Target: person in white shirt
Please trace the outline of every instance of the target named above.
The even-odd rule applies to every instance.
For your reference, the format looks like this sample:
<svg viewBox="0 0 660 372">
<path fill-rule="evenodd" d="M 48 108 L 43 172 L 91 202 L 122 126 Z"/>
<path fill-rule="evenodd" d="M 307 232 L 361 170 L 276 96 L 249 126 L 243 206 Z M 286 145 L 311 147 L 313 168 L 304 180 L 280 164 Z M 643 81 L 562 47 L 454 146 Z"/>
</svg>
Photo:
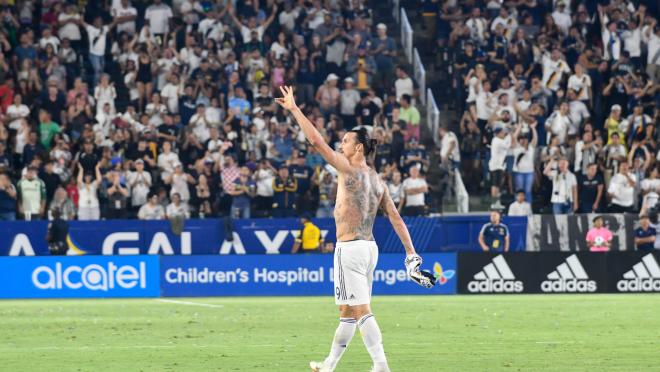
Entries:
<svg viewBox="0 0 660 372">
<path fill-rule="evenodd" d="M 632 212 L 635 207 L 635 186 L 637 179 L 634 174 L 630 173 L 630 168 L 627 162 L 623 162 L 619 167 L 619 172 L 610 180 L 610 184 L 606 191 L 610 199 L 610 212 L 615 213 L 619 213 Z"/>
<path fill-rule="evenodd" d="M 48 26 L 43 29 L 41 37 L 39 39 L 39 48 L 44 51 L 49 43 L 53 48 L 55 54 L 57 54 L 60 46 L 60 41 L 58 37 L 52 34 L 52 29 Z"/>
<path fill-rule="evenodd" d="M 291 1 L 284 1 L 284 10 L 279 13 L 279 24 L 283 26 L 288 32 L 292 32 L 295 28 L 296 20 L 300 13 L 300 9 L 297 5 L 294 9 Z"/>
<path fill-rule="evenodd" d="M 162 146 L 162 152 L 158 156 L 157 164 L 161 171 L 161 177 L 163 181 L 168 180 L 171 176 L 174 171 L 175 164 L 180 163 L 179 158 L 177 154 L 171 151 L 172 147 L 171 143 L 166 141 Z"/>
<path fill-rule="evenodd" d="M 14 96 L 12 105 L 8 106 L 6 116 L 9 121 L 8 128 L 18 131 L 21 127 L 21 123 L 28 118 L 31 112 L 27 105 L 23 104 L 22 95 L 17 92 Z"/>
<path fill-rule="evenodd" d="M 643 23 L 638 22 L 634 17 L 629 22 L 628 26 L 628 30 L 622 32 L 621 37 L 624 43 L 624 50 L 629 53 L 632 64 L 637 67 L 641 66 L 642 42 L 642 27 Z"/>
<path fill-rule="evenodd" d="M 438 133 L 441 139 L 440 150 L 441 162 L 451 161 L 453 168 L 460 168 L 460 152 L 458 140 L 456 135 L 452 132 L 447 130 L 447 127 L 441 126 L 438 131 Z"/>
<path fill-rule="evenodd" d="M 416 166 L 412 166 L 410 169 L 410 176 L 403 181 L 403 186 L 405 197 L 403 212 L 404 216 L 422 216 L 425 212 L 425 195 L 428 191 L 428 186 L 425 180 L 420 177 L 420 169 Z"/>
<path fill-rule="evenodd" d="M 530 203 L 526 201 L 525 192 L 524 190 L 518 190 L 516 193 L 516 200 L 510 204 L 507 215 L 510 216 L 528 216 L 528 217 L 532 215 L 532 209 Z"/>
<path fill-rule="evenodd" d="M 90 174 L 85 174 L 82 166 L 78 162 L 78 169 L 77 184 L 79 197 L 78 202 L 78 220 L 100 220 L 100 206 L 97 191 L 102 179 L 102 178 L 99 168 L 100 162 L 96 165 L 95 172 L 95 178 Z"/>
<path fill-rule="evenodd" d="M 557 3 L 556 9 L 551 15 L 555 23 L 558 27 L 561 32 L 566 36 L 572 24 L 572 20 L 570 14 L 565 12 L 566 7 L 565 3 L 562 1 Z"/>
<path fill-rule="evenodd" d="M 183 87 L 179 81 L 179 76 L 176 74 L 171 74 L 168 82 L 162 89 L 160 94 L 162 99 L 164 99 L 166 104 L 167 110 L 172 114 L 178 114 L 179 110 L 179 98 L 183 93 Z"/>
<path fill-rule="evenodd" d="M 531 141 L 526 135 L 520 136 L 521 129 L 522 125 L 518 125 L 513 135 L 513 156 L 514 160 L 513 169 L 513 174 L 514 188 L 517 190 L 523 190 L 526 199 L 532 201 L 532 188 L 534 181 L 534 165 L 535 151 L 538 141 L 538 136 L 536 128 L 537 122 L 529 123 L 529 127 L 532 136 Z"/>
<path fill-rule="evenodd" d="M 543 85 L 549 89 L 555 92 L 559 91 L 561 81 L 564 73 L 568 74 L 571 73 L 570 67 L 568 65 L 565 61 L 561 59 L 561 53 L 558 48 L 554 48 L 550 54 L 546 53 L 543 54 L 542 61 L 543 72 L 542 81 Z"/>
<path fill-rule="evenodd" d="M 512 15 L 511 16 L 505 6 L 500 7 L 499 15 L 492 21 L 490 29 L 493 33 L 497 26 L 501 24 L 505 28 L 504 35 L 510 41 L 513 35 L 518 26 L 517 18 Z"/>
<path fill-rule="evenodd" d="M 268 159 L 262 159 L 257 170 L 254 174 L 254 178 L 256 185 L 256 196 L 254 200 L 257 216 L 265 216 L 269 215 L 273 202 L 274 189 L 273 188 L 273 182 L 277 173 L 274 167 L 273 167 Z"/>
<path fill-rule="evenodd" d="M 128 174 L 128 184 L 131 190 L 131 205 L 137 213 L 138 208 L 145 204 L 152 184 L 152 178 L 150 173 L 144 171 L 144 160 L 138 159 L 134 162 L 135 171 Z"/>
<path fill-rule="evenodd" d="M 593 133 L 590 131 L 586 131 L 582 134 L 582 138 L 576 142 L 575 149 L 575 153 L 574 172 L 577 174 L 586 175 L 588 167 L 592 164 L 596 163 L 600 149 L 600 143 L 593 140 Z"/>
<path fill-rule="evenodd" d="M 391 175 L 391 180 L 387 184 L 388 190 L 392 199 L 392 200 L 400 213 L 403 206 L 403 202 L 405 199 L 405 191 L 403 187 L 402 178 L 401 173 L 395 170 Z"/>
<path fill-rule="evenodd" d="M 569 129 L 571 125 L 569 114 L 569 106 L 567 102 L 562 102 L 557 110 L 552 113 L 547 119 L 545 123 L 546 130 L 549 137 L 557 137 L 559 141 L 559 145 L 565 144 Z M 546 142 L 550 142 L 549 140 Z"/>
<path fill-rule="evenodd" d="M 642 198 L 642 207 L 639 214 L 646 214 L 649 208 L 656 206 L 660 198 L 660 179 L 658 178 L 659 172 L 657 167 L 653 167 L 647 171 L 648 175 L 641 183 L 640 187 L 641 191 Z"/>
<path fill-rule="evenodd" d="M 610 61 L 614 62 L 619 60 L 621 54 L 623 42 L 617 30 L 617 23 L 609 20 L 609 18 L 603 10 L 603 8 L 599 3 L 598 9 L 600 16 L 600 22 L 602 26 L 601 33 L 602 31 L 603 53 L 603 59 L 606 61 Z"/>
<path fill-rule="evenodd" d="M 141 220 L 161 220 L 165 218 L 165 209 L 159 203 L 158 195 L 154 194 L 149 198 L 149 202 L 141 206 L 138 213 L 138 218 Z"/>
<path fill-rule="evenodd" d="M 355 113 L 355 108 L 361 99 L 360 94 L 354 87 L 354 80 L 351 76 L 344 79 L 344 89 L 341 90 L 340 95 L 340 114 L 343 123 L 343 127 L 350 131 L 356 124 Z"/>
<path fill-rule="evenodd" d="M 83 21 L 78 21 L 80 25 L 84 27 L 88 35 L 89 47 L 89 60 L 94 71 L 93 86 L 97 85 L 105 66 L 105 54 L 107 35 L 109 32 L 116 24 L 115 20 L 109 25 L 103 25 L 102 17 L 98 16 L 94 18 L 93 25 L 88 24 Z"/>
<path fill-rule="evenodd" d="M 167 219 L 178 218 L 189 218 L 190 214 L 187 203 L 183 203 L 179 194 L 175 192 L 171 194 L 171 203 L 167 205 L 165 212 Z"/>
<path fill-rule="evenodd" d="M 470 30 L 470 37 L 472 40 L 476 40 L 478 44 L 482 46 L 486 44 L 487 38 L 488 23 L 485 18 L 481 17 L 481 9 L 478 7 L 474 7 L 471 14 L 469 19 L 464 23 Z"/>
<path fill-rule="evenodd" d="M 412 96 L 413 94 L 413 82 L 406 70 L 404 66 L 396 66 L 396 73 L 397 79 L 395 82 L 395 91 L 397 102 L 399 101 L 402 96 L 406 94 Z"/>
<path fill-rule="evenodd" d="M 115 99 L 117 95 L 114 86 L 114 84 L 110 82 L 110 76 L 107 74 L 102 74 L 99 85 L 95 87 L 94 94 L 94 98 L 96 101 L 97 115 L 103 112 L 104 104 L 109 104 L 111 109 L 114 110 L 115 106 Z"/>
<path fill-rule="evenodd" d="M 647 61 L 646 72 L 652 81 L 656 84 L 660 83 L 660 27 L 657 27 L 657 20 L 651 17 L 651 23 L 643 29 L 642 37 L 647 46 Z M 660 244 L 660 239 L 656 242 Z"/>
<path fill-rule="evenodd" d="M 162 0 L 154 0 L 153 4 L 146 8 L 145 15 L 145 21 L 149 23 L 149 28 L 156 38 L 157 42 L 161 45 L 167 45 L 167 38 L 170 28 L 170 21 L 173 16 L 171 7 L 166 4 L 162 3 Z"/>
<path fill-rule="evenodd" d="M 553 182 L 552 192 L 551 201 L 553 208 L 553 214 L 571 214 L 578 209 L 579 204 L 578 201 L 577 180 L 575 176 L 569 169 L 569 162 L 565 157 L 558 161 L 556 168 L 554 166 L 554 162 L 548 162 L 543 173 Z"/>
<path fill-rule="evenodd" d="M 567 92 L 567 96 L 569 103 L 569 117 L 570 121 L 568 131 L 568 136 L 576 136 L 583 125 L 591 116 L 591 115 L 586 105 L 583 101 L 577 99 L 577 94 L 574 90 L 570 90 Z"/>
<path fill-rule="evenodd" d="M 80 50 L 81 45 L 80 44 L 82 38 L 79 23 L 82 19 L 80 14 L 78 12 L 76 6 L 72 4 L 68 4 L 66 7 L 66 11 L 58 15 L 58 35 L 60 39 L 68 39 L 76 50 Z"/>
<path fill-rule="evenodd" d="M 584 67 L 578 63 L 575 66 L 575 73 L 569 77 L 567 89 L 576 91 L 577 100 L 578 99 L 590 105 L 591 100 L 592 96 L 592 82 L 590 76 L 584 73 Z"/>
<path fill-rule="evenodd" d="M 485 130 L 486 125 L 489 119 L 493 113 L 493 95 L 491 91 L 491 83 L 488 81 L 484 81 L 478 89 L 477 88 L 475 101 L 476 121 L 477 125 L 481 131 Z"/>
<path fill-rule="evenodd" d="M 610 181 L 607 192 L 611 202 L 609 211 L 613 213 L 618 213 L 633 212 L 635 201 L 635 187 L 637 180 L 636 176 L 629 172 L 629 167 L 627 162 L 624 162 L 619 165 L 619 171 Z"/>
<path fill-rule="evenodd" d="M 512 145 L 512 137 L 508 134 L 506 129 L 499 126 L 496 126 L 494 130 L 494 135 L 491 142 L 490 155 L 490 159 L 488 163 L 488 168 L 490 173 L 491 189 L 491 196 L 493 203 L 490 208 L 499 210 L 503 208 L 503 207 L 500 201 L 500 189 L 504 183 L 506 168 L 506 157 Z"/>
<path fill-rule="evenodd" d="M 136 22 L 135 22 L 138 13 L 136 9 L 130 5 L 129 0 L 121 0 L 121 5 L 111 10 L 113 17 L 117 24 L 117 33 L 125 32 L 132 37 L 136 32 Z"/>
<path fill-rule="evenodd" d="M 257 18 L 253 16 L 248 19 L 247 25 L 243 24 L 236 16 L 236 12 L 231 2 L 227 5 L 230 6 L 229 13 L 230 17 L 235 24 L 239 29 L 244 43 L 250 42 L 252 37 L 252 32 L 256 32 L 258 41 L 262 41 L 264 32 L 270 25 L 274 20 L 277 13 L 278 7 L 275 3 L 273 6 L 272 11 L 270 15 L 262 24 L 258 25 Z"/>
</svg>

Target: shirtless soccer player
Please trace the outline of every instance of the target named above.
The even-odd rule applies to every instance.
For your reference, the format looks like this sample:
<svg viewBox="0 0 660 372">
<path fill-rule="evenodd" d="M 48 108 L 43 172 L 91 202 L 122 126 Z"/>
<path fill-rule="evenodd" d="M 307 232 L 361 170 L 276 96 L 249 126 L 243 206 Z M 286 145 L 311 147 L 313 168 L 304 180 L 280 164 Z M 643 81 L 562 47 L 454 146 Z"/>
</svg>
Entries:
<svg viewBox="0 0 660 372">
<path fill-rule="evenodd" d="M 376 172 L 367 165 L 366 158 L 374 149 L 375 142 L 369 139 L 365 129 L 350 131 L 342 139 L 340 152 L 336 152 L 331 149 L 320 134 L 297 106 L 295 102 L 292 87 L 279 87 L 284 97 L 276 99 L 277 103 L 292 113 L 311 145 L 315 147 L 327 162 L 338 170 L 338 188 L 334 213 L 336 224 L 337 241 L 334 258 L 335 303 L 339 305 L 340 319 L 329 354 L 323 362 L 310 362 L 311 369 L 318 372 L 333 371 L 351 340 L 358 326 L 366 347 L 373 361 L 373 371 L 389 371 L 382 343 L 381 332 L 370 307 L 373 273 L 377 263 L 378 251 L 372 232 L 374 221 L 379 207 L 383 210 L 401 240 L 407 255 L 404 262 L 409 276 L 420 285 L 429 288 L 435 284 L 435 278 L 429 273 L 419 270 L 422 260 L 416 253 L 407 228 L 389 194 L 388 189 Z"/>
</svg>

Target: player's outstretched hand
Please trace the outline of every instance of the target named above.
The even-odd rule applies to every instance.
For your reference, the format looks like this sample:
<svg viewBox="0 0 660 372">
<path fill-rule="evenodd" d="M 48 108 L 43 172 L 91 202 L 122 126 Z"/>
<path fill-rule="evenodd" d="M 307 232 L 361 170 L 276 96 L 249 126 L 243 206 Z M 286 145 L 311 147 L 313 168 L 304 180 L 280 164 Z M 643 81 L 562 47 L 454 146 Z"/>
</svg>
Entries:
<svg viewBox="0 0 660 372">
<path fill-rule="evenodd" d="M 413 281 L 422 286 L 426 288 L 431 288 L 435 285 L 436 279 L 434 275 L 429 272 L 420 270 L 420 267 L 422 263 L 422 259 L 418 254 L 413 254 L 407 256 L 404 262 L 408 274 Z"/>
<path fill-rule="evenodd" d="M 279 88 L 283 95 L 283 97 L 279 98 L 275 98 L 275 101 L 286 110 L 293 110 L 296 106 L 296 105 L 293 93 L 293 87 L 289 86 L 280 86 Z"/>
</svg>

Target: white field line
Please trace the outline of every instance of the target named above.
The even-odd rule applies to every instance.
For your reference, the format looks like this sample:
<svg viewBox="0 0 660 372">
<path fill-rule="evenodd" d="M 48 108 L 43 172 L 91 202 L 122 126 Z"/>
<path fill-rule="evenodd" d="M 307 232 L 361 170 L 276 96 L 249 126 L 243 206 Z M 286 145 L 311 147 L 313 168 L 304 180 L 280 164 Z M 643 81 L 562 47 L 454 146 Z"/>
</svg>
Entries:
<svg viewBox="0 0 660 372">
<path fill-rule="evenodd" d="M 113 346 L 109 345 L 89 346 L 54 346 L 32 347 L 8 347 L 0 348 L 0 352 L 13 352 L 36 351 L 53 351 L 68 350 L 83 351 L 112 350 L 151 349 L 163 349 L 186 348 L 222 348 L 227 345 L 184 345 L 119 345 Z M 240 347 L 274 347 L 279 345 L 265 344 L 260 344 L 256 345 L 243 345 Z"/>
<path fill-rule="evenodd" d="M 183 305 L 198 306 L 214 308 L 223 308 L 224 306 L 225 305 L 217 304 L 211 304 L 195 302 L 183 301 L 178 300 L 162 299 L 156 299 L 156 301 L 166 303 L 170 303 Z"/>
</svg>

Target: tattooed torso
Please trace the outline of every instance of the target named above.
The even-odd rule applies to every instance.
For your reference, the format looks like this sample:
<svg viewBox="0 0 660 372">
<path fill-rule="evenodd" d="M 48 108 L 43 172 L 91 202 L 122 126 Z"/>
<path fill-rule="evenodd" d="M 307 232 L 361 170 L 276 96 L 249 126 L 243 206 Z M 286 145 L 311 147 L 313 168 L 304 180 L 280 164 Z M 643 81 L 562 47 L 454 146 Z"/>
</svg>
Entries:
<svg viewBox="0 0 660 372">
<path fill-rule="evenodd" d="M 347 172 L 340 173 L 338 179 L 338 187 L 334 215 L 336 223 L 337 241 L 362 240 L 374 240 L 372 231 L 375 218 L 384 191 L 384 187 L 377 173 L 373 169 L 365 167 Z"/>
</svg>

